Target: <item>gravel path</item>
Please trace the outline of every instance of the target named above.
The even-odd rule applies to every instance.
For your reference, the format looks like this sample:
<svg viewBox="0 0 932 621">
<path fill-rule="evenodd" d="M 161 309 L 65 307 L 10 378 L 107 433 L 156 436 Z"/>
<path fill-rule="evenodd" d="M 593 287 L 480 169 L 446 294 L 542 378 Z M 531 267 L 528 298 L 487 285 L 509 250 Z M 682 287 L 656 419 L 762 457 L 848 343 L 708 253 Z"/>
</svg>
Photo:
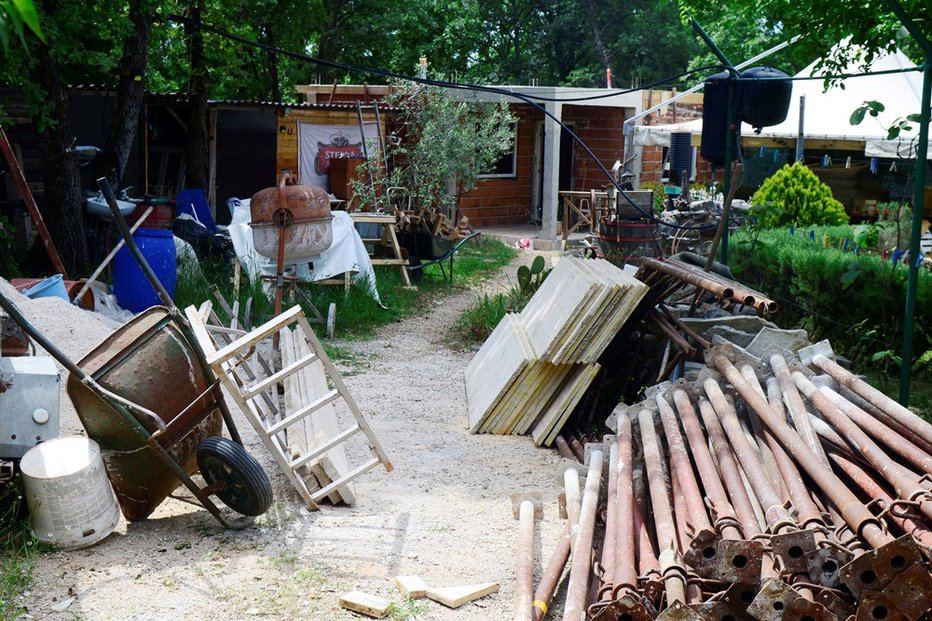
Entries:
<svg viewBox="0 0 932 621">
<path fill-rule="evenodd" d="M 358 589 L 394 600 L 410 610 L 390 582 L 394 575 L 419 575 L 431 586 L 452 586 L 498 580 L 501 592 L 453 611 L 433 602 L 417 603 L 413 617 L 399 614 L 394 618 L 477 620 L 506 619 L 512 612 L 516 527 L 509 497 L 516 492 L 542 492 L 546 513 L 536 545 L 537 565 L 551 553 L 563 524 L 557 514 L 557 452 L 535 448 L 530 438 L 468 435 L 463 373 L 474 352 L 453 350 L 444 342 L 448 327 L 476 296 L 476 289 L 431 302 L 424 314 L 383 328 L 374 339 L 337 343 L 354 354 L 341 364 L 347 373 L 346 382 L 393 461 L 394 472 L 376 470 L 362 477 L 357 484 L 358 505 L 307 512 L 272 464 L 245 421 L 240 426 L 251 452 L 264 462 L 277 491 L 273 508 L 247 531 L 223 531 L 205 511 L 168 499 L 147 522 L 121 526 L 101 544 L 85 550 L 41 555 L 27 603 L 32 618 L 67 619 L 237 619 L 255 617 L 278 619 L 351 619 L 357 616 L 337 608 L 337 599 L 345 590 Z M 484 288 L 506 285 L 518 262 L 529 262 L 532 256 L 525 252 Z M 364 455 L 359 444 L 350 450 L 357 463 Z M 63 613 L 53 611 L 73 596 L 74 600 Z"/>
</svg>

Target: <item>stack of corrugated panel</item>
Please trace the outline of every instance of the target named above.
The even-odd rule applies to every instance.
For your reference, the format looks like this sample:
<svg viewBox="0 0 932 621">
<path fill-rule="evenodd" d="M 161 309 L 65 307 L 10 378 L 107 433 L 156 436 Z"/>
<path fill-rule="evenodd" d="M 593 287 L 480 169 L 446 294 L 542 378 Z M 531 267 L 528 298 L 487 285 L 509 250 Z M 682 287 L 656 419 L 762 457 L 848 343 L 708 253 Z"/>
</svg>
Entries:
<svg viewBox="0 0 932 621">
<path fill-rule="evenodd" d="M 536 443 L 550 445 L 600 369 L 596 362 L 648 289 L 644 284 L 605 260 L 587 260 L 567 257 L 560 260 L 520 315 L 507 315 L 488 339 L 466 370 L 466 387 L 471 433 L 523 434 L 531 430 Z"/>
</svg>

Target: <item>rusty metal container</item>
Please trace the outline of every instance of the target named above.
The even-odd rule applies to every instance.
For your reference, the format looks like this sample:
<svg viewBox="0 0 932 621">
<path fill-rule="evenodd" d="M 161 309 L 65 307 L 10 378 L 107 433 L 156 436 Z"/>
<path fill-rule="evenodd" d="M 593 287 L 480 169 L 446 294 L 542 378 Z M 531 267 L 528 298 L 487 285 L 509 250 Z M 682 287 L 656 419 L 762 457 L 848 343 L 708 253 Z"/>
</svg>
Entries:
<svg viewBox="0 0 932 621">
<path fill-rule="evenodd" d="M 203 395 L 210 384 L 197 361 L 194 350 L 171 320 L 168 309 L 157 306 L 148 309 L 120 328 L 78 362 L 78 366 L 103 387 L 154 412 L 167 424 L 192 403 L 208 412 L 214 404 L 212 394 Z M 180 483 L 178 477 L 121 415 L 73 375 L 69 375 L 67 388 L 79 417 L 89 436 L 100 445 L 108 475 L 116 493 L 123 514 L 128 521 L 143 521 Z M 197 472 L 196 447 L 207 437 L 220 435 L 223 421 L 215 406 L 212 412 L 198 422 L 193 429 L 167 452 L 189 473 Z M 152 434 L 151 423 L 140 421 Z"/>
<path fill-rule="evenodd" d="M 279 252 L 279 236 L 283 225 L 285 234 L 284 260 L 292 261 L 306 259 L 316 256 L 331 246 L 333 238 L 332 225 L 333 216 L 330 209 L 329 194 L 318 186 L 286 185 L 287 176 L 283 175 L 278 187 L 265 189 L 258 192 L 251 199 L 251 223 L 256 251 L 266 257 L 277 260 Z"/>
</svg>

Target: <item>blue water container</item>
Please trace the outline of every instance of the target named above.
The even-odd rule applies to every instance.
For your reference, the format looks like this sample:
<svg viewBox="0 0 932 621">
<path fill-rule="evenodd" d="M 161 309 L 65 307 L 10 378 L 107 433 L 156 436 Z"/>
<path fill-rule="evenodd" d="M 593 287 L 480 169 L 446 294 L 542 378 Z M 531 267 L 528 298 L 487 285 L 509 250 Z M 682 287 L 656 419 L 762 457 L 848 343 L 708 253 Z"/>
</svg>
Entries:
<svg viewBox="0 0 932 621">
<path fill-rule="evenodd" d="M 124 247 L 119 250 L 114 259 L 114 292 L 121 307 L 136 313 L 161 303 L 157 294 L 134 259 L 128 248 Z M 133 235 L 136 244 L 157 277 L 170 295 L 174 295 L 177 276 L 177 259 L 173 236 L 171 230 L 139 228 Z"/>
</svg>

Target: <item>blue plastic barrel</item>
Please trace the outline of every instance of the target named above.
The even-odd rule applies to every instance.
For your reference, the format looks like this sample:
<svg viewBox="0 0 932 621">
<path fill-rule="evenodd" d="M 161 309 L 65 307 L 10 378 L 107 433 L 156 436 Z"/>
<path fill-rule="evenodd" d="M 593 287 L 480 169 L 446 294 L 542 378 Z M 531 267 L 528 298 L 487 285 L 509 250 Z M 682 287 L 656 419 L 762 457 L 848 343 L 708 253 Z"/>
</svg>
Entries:
<svg viewBox="0 0 932 621">
<path fill-rule="evenodd" d="M 135 313 L 140 312 L 152 306 L 161 304 L 160 299 L 131 254 L 125 246 L 118 251 L 114 261 L 114 293 L 120 306 Z M 136 244 L 158 278 L 170 295 L 174 295 L 177 275 L 176 251 L 171 230 L 139 228 L 133 235 Z"/>
</svg>

